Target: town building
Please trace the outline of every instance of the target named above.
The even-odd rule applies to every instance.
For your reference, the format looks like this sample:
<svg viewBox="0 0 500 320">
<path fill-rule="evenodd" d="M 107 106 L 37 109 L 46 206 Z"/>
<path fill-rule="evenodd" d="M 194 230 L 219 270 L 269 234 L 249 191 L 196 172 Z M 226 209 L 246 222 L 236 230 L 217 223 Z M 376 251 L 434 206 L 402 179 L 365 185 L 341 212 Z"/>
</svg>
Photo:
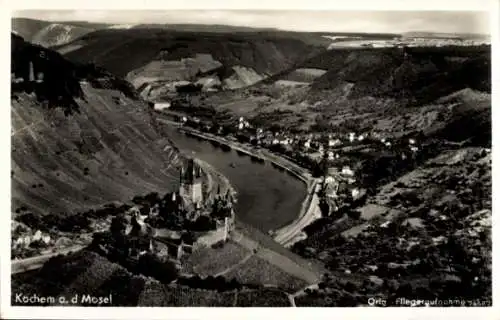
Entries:
<svg viewBox="0 0 500 320">
<path fill-rule="evenodd" d="M 333 179 L 332 177 L 328 176 L 327 176 L 324 183 L 323 188 L 324 193 L 327 198 L 337 198 L 338 194 L 337 194 L 339 186 L 339 182 Z"/>
<path fill-rule="evenodd" d="M 334 147 L 341 144 L 341 140 L 339 139 L 329 139 L 328 144 L 329 147 Z"/>
<path fill-rule="evenodd" d="M 327 154 L 328 160 L 333 160 L 335 159 L 335 155 L 333 151 L 328 151 Z"/>
<path fill-rule="evenodd" d="M 354 142 L 354 141 L 356 138 L 356 134 L 354 132 L 350 132 L 348 135 L 348 139 L 350 142 Z"/>
<path fill-rule="evenodd" d="M 323 155 L 324 149 L 323 145 L 319 145 L 318 150 L 318 151 L 321 155 L 322 153 Z"/>
<path fill-rule="evenodd" d="M 160 111 L 166 109 L 167 109 L 171 107 L 171 103 L 169 102 L 155 102 L 154 105 L 154 110 Z"/>
<path fill-rule="evenodd" d="M 354 176 L 354 173 L 352 169 L 348 166 L 343 166 L 341 173 L 342 175 L 347 176 Z"/>
<path fill-rule="evenodd" d="M 307 140 L 306 142 L 305 140 L 304 146 L 307 150 L 308 149 L 311 147 L 311 140 Z"/>
<path fill-rule="evenodd" d="M 37 230 L 33 236 L 32 239 L 32 241 L 40 241 L 42 238 L 42 232 L 39 230 Z"/>
</svg>

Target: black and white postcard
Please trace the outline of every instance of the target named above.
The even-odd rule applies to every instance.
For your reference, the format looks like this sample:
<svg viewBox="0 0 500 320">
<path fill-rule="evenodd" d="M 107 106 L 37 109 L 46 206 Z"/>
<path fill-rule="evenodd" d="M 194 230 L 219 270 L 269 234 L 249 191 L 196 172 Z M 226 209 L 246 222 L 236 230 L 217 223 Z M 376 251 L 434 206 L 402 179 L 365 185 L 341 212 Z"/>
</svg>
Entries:
<svg viewBox="0 0 500 320">
<path fill-rule="evenodd" d="M 87 318 L 150 317 L 202 319 L 206 317 L 246 318 L 259 311 L 260 317 L 333 317 L 351 311 L 362 317 L 387 318 L 392 311 L 410 318 L 424 311 L 471 318 L 471 312 L 481 312 L 481 319 L 493 317 L 492 220 L 492 88 L 496 87 L 491 50 L 498 40 L 497 5 L 489 1 L 390 1 L 368 4 L 301 2 L 245 3 L 237 8 L 229 2 L 169 6 L 158 1 L 155 7 L 115 3 L 105 7 L 98 1 L 56 7 L 53 1 L 33 7 L 12 3 L 5 28 L 10 28 L 10 56 L 5 52 L 4 90 L 2 129 L 10 128 L 10 140 L 5 132 L 2 228 L 2 318 Z"/>
</svg>

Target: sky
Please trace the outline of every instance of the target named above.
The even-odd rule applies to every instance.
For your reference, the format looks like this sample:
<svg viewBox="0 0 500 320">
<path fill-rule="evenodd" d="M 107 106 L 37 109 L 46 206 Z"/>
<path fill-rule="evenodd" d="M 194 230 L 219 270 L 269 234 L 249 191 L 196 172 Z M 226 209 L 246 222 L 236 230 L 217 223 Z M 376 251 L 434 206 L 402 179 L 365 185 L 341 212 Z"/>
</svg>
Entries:
<svg viewBox="0 0 500 320">
<path fill-rule="evenodd" d="M 272 28 L 296 31 L 356 32 L 389 33 L 398 33 L 412 31 L 424 31 L 448 33 L 489 33 L 489 16 L 487 11 L 344 11 L 264 10 L 122 10 L 26 10 L 14 12 L 13 16 L 55 21 L 84 21 L 120 24 L 154 23 L 169 24 L 216 24 Z"/>
</svg>

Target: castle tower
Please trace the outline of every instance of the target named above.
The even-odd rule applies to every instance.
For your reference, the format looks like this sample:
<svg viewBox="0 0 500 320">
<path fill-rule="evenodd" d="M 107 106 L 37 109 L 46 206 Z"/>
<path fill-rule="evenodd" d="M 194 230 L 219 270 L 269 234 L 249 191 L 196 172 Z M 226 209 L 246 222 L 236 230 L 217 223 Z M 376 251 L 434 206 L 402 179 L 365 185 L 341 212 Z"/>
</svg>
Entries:
<svg viewBox="0 0 500 320">
<path fill-rule="evenodd" d="M 228 217 L 225 218 L 224 233 L 224 242 L 226 242 L 228 237 L 229 230 L 229 226 Z"/>
<path fill-rule="evenodd" d="M 232 204 L 233 200 L 232 193 L 231 195 L 231 191 L 232 190 L 228 189 L 225 196 L 225 199 L 227 202 Z"/>
<path fill-rule="evenodd" d="M 190 159 L 188 163 L 188 167 L 186 171 L 182 166 L 181 170 L 180 183 L 180 196 L 186 199 L 194 204 L 201 204 L 203 201 L 202 187 L 201 170 L 195 163 L 193 159 Z"/>
<path fill-rule="evenodd" d="M 183 245 L 181 242 L 177 248 L 177 252 L 176 259 L 179 260 L 180 260 L 183 255 Z"/>
<path fill-rule="evenodd" d="M 29 80 L 30 82 L 34 82 L 35 80 L 34 68 L 33 63 L 31 60 L 29 63 Z"/>
</svg>

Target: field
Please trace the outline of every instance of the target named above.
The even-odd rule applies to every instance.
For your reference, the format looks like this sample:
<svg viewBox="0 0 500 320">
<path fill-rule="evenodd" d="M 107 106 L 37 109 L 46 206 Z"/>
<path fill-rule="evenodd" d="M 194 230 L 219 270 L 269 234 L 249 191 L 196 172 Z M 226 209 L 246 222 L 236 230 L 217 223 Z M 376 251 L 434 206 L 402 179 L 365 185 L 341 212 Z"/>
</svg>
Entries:
<svg viewBox="0 0 500 320">
<path fill-rule="evenodd" d="M 273 74 L 285 69 L 310 54 L 324 51 L 329 41 L 319 36 L 314 37 L 324 43 L 310 43 L 314 36 L 294 36 L 294 33 L 284 33 L 282 37 L 278 31 L 276 36 L 267 33 L 263 34 L 248 32 L 231 34 L 204 32 L 188 32 L 169 30 L 159 27 L 154 28 L 121 30 L 100 30 L 68 44 L 69 45 L 84 45 L 80 48 L 67 53 L 67 58 L 82 62 L 88 62 L 92 61 L 119 76 L 125 77 L 130 71 L 139 69 L 153 60 L 159 60 L 162 56 L 162 52 L 168 52 L 168 60 L 180 60 L 184 58 L 190 58 L 200 53 L 211 54 L 214 59 L 220 62 L 225 66 L 217 72 L 227 78 L 233 66 L 241 66 L 251 68 L 260 74 Z M 123 63 L 123 57 L 127 57 L 127 63 Z M 58 50 L 64 49 L 62 45 Z"/>
<path fill-rule="evenodd" d="M 275 264 L 280 264 L 284 270 L 287 270 L 289 264 L 293 265 L 292 269 L 299 265 L 302 269 L 301 274 L 307 282 L 313 283 L 318 280 L 325 271 L 326 270 L 323 265 L 314 261 L 307 260 L 293 253 L 275 241 L 268 235 L 259 230 L 248 225 L 236 219 L 236 230 L 242 235 L 235 240 L 241 239 L 238 243 L 250 246 L 250 250 L 257 249 L 257 250 L 262 248 L 269 252 L 274 252 L 275 255 L 282 257 L 272 262 Z"/>
<path fill-rule="evenodd" d="M 194 307 L 291 307 L 290 301 L 286 294 L 276 289 L 269 288 L 259 289 L 244 289 L 238 292 L 233 291 L 227 292 L 222 292 L 194 289 L 186 287 L 174 286 L 173 285 L 167 286 L 161 284 L 155 281 L 148 280 L 143 291 L 140 295 L 137 306 L 150 307 L 156 306 L 171 307 L 183 307 L 187 306 Z"/>
<path fill-rule="evenodd" d="M 311 262 L 305 261 L 282 247 L 268 236 L 261 233 L 257 240 L 238 230 L 233 235 L 231 241 L 219 248 L 206 248 L 194 253 L 183 261 L 181 272 L 203 276 L 223 275 L 228 281 L 234 278 L 243 284 L 255 284 L 275 286 L 289 290 L 296 290 L 319 281 L 321 273 L 315 270 L 320 267 L 315 265 Z"/>
<path fill-rule="evenodd" d="M 280 268 L 265 260 L 257 256 L 253 256 L 241 265 L 224 275 L 226 279 L 236 278 L 240 283 L 259 284 L 279 287 L 291 291 L 298 290 L 306 286 L 308 283 L 287 273 Z"/>
<path fill-rule="evenodd" d="M 277 290 L 273 289 L 263 289 L 259 290 L 246 291 L 238 292 L 237 297 L 236 307 L 290 307 L 291 303 L 289 299 L 286 294 Z"/>
<path fill-rule="evenodd" d="M 173 307 L 192 306 L 209 306 L 226 307 L 233 306 L 235 296 L 235 292 L 225 292 L 221 293 L 216 291 L 200 290 L 186 287 L 170 286 L 166 286 L 156 281 L 148 280 L 140 296 L 137 305 L 146 307 L 149 306 L 169 306 Z"/>
<path fill-rule="evenodd" d="M 91 291 L 96 296 L 105 296 L 112 295 L 112 306 L 137 306 L 139 299 L 139 294 L 143 291 L 148 279 L 142 276 L 132 275 L 127 271 L 123 269 L 118 269 L 102 283 L 100 287 Z"/>
<path fill-rule="evenodd" d="M 123 268 L 92 252 L 84 250 L 77 253 L 51 259 L 39 270 L 32 272 L 28 275 L 19 274 L 12 277 L 11 289 L 14 297 L 16 293 L 35 293 L 42 296 L 56 296 L 60 294 L 70 293 L 89 294 L 96 289 L 115 271 Z"/>
<path fill-rule="evenodd" d="M 233 242 L 224 243 L 224 246 L 220 248 L 204 248 L 196 251 L 185 260 L 182 265 L 182 271 L 188 273 L 194 273 L 202 276 L 215 275 L 235 265 L 245 258 L 251 252 L 243 247 Z"/>
<path fill-rule="evenodd" d="M 90 294 L 94 290 L 99 287 L 104 283 L 117 271 L 123 269 L 120 265 L 116 264 L 103 263 L 102 259 L 95 259 L 91 265 L 87 267 L 85 271 L 81 273 L 65 288 L 61 294 L 65 296 L 72 296 L 76 294 L 82 295 L 83 294 Z"/>
<path fill-rule="evenodd" d="M 289 306 L 290 303 L 286 294 L 278 288 L 262 288 L 261 281 L 272 286 L 280 286 L 290 291 L 295 291 L 306 285 L 303 281 L 293 278 L 271 264 L 254 256 L 240 269 L 243 273 L 238 280 L 255 284 L 260 288 L 244 287 L 238 290 L 222 291 L 193 288 L 179 284 L 164 284 L 152 278 L 130 273 L 124 268 L 91 251 L 84 250 L 77 253 L 51 260 L 40 270 L 25 274 L 15 275 L 12 280 L 12 293 L 21 292 L 26 294 L 35 293 L 39 295 L 49 295 L 54 296 L 63 295 L 68 297 L 77 294 L 89 294 L 97 296 L 112 296 L 112 306 L 217 306 L 221 307 L 230 306 Z M 256 276 L 257 271 L 267 277 Z M 216 255 L 211 257 L 216 260 Z"/>
</svg>

